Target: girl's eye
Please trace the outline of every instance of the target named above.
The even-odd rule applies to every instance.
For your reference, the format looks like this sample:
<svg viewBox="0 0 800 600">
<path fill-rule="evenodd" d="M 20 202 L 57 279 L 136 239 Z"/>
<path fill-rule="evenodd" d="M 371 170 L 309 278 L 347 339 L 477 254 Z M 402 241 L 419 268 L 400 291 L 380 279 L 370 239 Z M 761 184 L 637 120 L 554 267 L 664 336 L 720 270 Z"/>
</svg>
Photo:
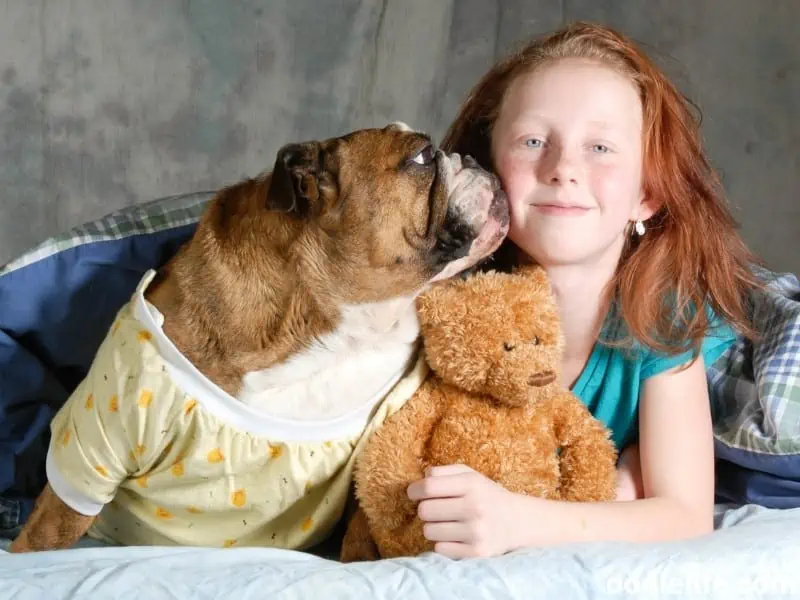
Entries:
<svg viewBox="0 0 800 600">
<path fill-rule="evenodd" d="M 410 160 L 416 164 L 423 165 L 427 165 L 431 164 L 434 160 L 435 156 L 435 152 L 432 145 L 427 145 L 418 153 Z"/>
<path fill-rule="evenodd" d="M 602 144 L 596 144 L 592 146 L 592 150 L 595 152 L 600 153 L 606 153 L 610 151 L 610 149 L 606 146 Z"/>
<path fill-rule="evenodd" d="M 544 145 L 543 144 L 542 140 L 536 139 L 526 139 L 525 142 L 526 147 L 533 148 L 540 148 Z"/>
</svg>

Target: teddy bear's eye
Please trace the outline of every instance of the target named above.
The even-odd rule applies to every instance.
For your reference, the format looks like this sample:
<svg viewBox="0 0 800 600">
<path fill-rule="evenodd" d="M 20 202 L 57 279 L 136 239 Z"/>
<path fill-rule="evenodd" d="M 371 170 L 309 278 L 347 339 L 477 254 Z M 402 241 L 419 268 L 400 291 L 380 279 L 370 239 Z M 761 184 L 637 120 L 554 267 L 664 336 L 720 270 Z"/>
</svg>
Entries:
<svg viewBox="0 0 800 600">
<path fill-rule="evenodd" d="M 533 340 L 532 341 L 533 345 L 539 345 L 540 343 L 540 339 L 538 336 L 534 336 Z"/>
<path fill-rule="evenodd" d="M 503 346 L 506 351 L 512 351 L 515 347 L 514 345 L 508 342 L 504 342 Z"/>
</svg>

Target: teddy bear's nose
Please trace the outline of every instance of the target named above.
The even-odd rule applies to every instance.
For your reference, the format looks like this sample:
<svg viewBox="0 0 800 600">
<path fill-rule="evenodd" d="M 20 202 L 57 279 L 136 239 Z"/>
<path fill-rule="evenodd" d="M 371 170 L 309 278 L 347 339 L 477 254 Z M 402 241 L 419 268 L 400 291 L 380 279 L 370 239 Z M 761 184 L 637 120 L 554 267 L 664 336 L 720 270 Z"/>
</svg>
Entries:
<svg viewBox="0 0 800 600">
<path fill-rule="evenodd" d="M 527 383 L 531 386 L 543 386 L 552 383 L 556 378 L 555 372 L 551 370 L 547 370 L 530 376 Z"/>
</svg>

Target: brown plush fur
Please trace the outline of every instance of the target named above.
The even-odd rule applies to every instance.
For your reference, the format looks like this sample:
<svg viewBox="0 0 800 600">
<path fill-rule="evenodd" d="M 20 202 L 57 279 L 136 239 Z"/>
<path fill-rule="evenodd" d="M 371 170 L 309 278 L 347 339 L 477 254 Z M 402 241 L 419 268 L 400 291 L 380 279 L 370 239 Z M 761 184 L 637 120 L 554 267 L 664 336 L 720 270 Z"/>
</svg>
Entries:
<svg viewBox="0 0 800 600">
<path fill-rule="evenodd" d="M 481 273 L 464 280 L 439 284 L 419 299 L 418 308 L 427 358 L 433 373 L 413 397 L 372 436 L 354 470 L 358 507 L 346 534 L 340 558 L 345 562 L 383 557 L 414 556 L 434 548 L 425 540 L 415 504 L 407 496 L 408 485 L 422 478 L 428 466 L 463 463 L 516 493 L 570 501 L 610 501 L 615 497 L 616 451 L 606 428 L 590 414 L 585 405 L 559 382 L 558 374 L 563 348 L 558 312 L 544 270 L 530 266 L 513 273 Z"/>
</svg>

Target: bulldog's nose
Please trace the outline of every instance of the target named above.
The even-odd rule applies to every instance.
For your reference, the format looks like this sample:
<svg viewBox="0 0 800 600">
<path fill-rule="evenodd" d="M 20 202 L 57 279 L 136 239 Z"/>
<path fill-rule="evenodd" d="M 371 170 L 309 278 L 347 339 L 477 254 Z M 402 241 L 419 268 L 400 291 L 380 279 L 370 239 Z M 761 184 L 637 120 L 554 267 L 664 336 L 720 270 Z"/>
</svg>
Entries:
<svg viewBox="0 0 800 600">
<path fill-rule="evenodd" d="M 464 155 L 464 156 L 462 160 L 462 165 L 466 168 L 478 168 L 478 163 L 469 155 Z"/>
</svg>

